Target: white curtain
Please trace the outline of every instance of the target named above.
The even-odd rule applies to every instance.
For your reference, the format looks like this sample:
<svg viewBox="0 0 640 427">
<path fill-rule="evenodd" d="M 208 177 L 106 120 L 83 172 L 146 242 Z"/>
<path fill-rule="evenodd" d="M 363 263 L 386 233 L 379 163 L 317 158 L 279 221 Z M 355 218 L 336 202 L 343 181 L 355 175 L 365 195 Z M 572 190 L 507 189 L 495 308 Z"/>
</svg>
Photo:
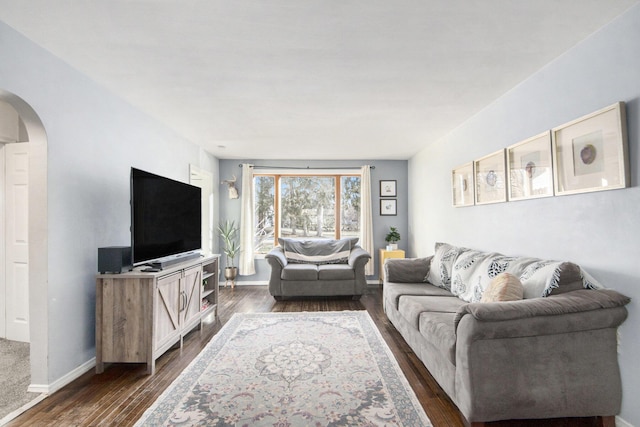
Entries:
<svg viewBox="0 0 640 427">
<path fill-rule="evenodd" d="M 373 226 L 372 213 L 372 190 L 370 172 L 370 165 L 364 165 L 361 170 L 361 216 L 360 221 L 361 231 L 360 244 L 372 257 L 367 264 L 365 268 L 365 275 L 374 275 L 374 264 L 373 260 L 374 254 Z"/>
<path fill-rule="evenodd" d="M 241 205 L 240 243 L 241 248 L 239 259 L 239 275 L 251 275 L 255 274 L 254 255 L 254 196 L 253 173 L 253 165 L 249 164 L 242 164 L 242 182 Z"/>
</svg>

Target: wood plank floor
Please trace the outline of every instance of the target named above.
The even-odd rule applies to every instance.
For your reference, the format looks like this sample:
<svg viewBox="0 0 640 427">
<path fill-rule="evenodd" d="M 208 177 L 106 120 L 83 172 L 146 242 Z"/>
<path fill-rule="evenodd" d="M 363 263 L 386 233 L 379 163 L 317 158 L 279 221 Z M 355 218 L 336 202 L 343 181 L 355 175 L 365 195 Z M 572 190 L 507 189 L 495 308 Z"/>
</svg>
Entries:
<svg viewBox="0 0 640 427">
<path fill-rule="evenodd" d="M 239 286 L 234 289 L 221 287 L 218 319 L 209 319 L 201 331 L 196 330 L 185 338 L 183 349 L 171 349 L 157 360 L 155 376 L 146 375 L 144 365 L 113 364 L 107 366 L 103 374 L 97 375 L 90 371 L 12 421 L 6 426 L 131 426 L 183 370 L 235 312 L 282 312 L 367 310 L 371 315 L 432 422 L 435 427 L 461 427 L 465 425 L 460 413 L 384 315 L 381 302 L 382 296 L 381 288 L 376 286 L 369 287 L 366 294 L 359 301 L 343 298 L 326 298 L 276 302 L 269 294 L 265 286 Z M 595 419 L 564 419 L 560 420 L 541 420 L 489 423 L 493 427 L 530 426 L 561 427 L 596 426 Z"/>
</svg>

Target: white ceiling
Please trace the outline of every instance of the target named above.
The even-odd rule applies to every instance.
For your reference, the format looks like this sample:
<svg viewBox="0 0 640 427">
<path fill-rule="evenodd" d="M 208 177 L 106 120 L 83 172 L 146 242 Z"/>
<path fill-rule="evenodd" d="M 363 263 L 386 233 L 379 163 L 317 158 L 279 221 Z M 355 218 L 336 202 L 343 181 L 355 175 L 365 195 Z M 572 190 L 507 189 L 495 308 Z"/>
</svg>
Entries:
<svg viewBox="0 0 640 427">
<path fill-rule="evenodd" d="M 0 0 L 0 19 L 125 100 L 221 158 L 272 159 L 406 159 L 443 136 L 523 80 L 629 8 L 636 0 L 162 0 Z"/>
</svg>

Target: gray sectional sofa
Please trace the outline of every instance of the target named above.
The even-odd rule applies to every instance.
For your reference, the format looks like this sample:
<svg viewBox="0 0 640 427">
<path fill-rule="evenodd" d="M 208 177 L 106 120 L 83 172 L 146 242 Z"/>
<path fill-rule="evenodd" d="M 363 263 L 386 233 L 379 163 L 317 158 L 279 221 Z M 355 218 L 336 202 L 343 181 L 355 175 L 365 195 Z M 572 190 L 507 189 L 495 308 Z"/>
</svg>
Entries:
<svg viewBox="0 0 640 427">
<path fill-rule="evenodd" d="M 272 250 L 266 255 L 266 259 L 271 268 L 271 273 L 269 281 L 269 290 L 271 295 L 278 300 L 289 297 L 332 296 L 351 296 L 355 299 L 359 299 L 366 287 L 365 266 L 371 257 L 369 253 L 359 246 L 356 238 L 335 240 L 324 239 L 303 241 L 291 239 L 279 239 L 279 245 Z"/>
<path fill-rule="evenodd" d="M 390 259 L 386 262 L 383 302 L 386 315 L 471 425 L 480 425 L 495 420 L 579 417 L 597 417 L 602 425 L 614 425 L 615 415 L 619 413 L 622 393 L 617 354 L 617 327 L 626 319 L 628 298 L 613 290 L 603 288 L 576 264 L 481 252 L 438 243 L 434 256 L 420 259 Z M 484 302 L 483 293 L 494 286 L 498 275 L 514 279 L 524 298 L 511 301 Z"/>
</svg>

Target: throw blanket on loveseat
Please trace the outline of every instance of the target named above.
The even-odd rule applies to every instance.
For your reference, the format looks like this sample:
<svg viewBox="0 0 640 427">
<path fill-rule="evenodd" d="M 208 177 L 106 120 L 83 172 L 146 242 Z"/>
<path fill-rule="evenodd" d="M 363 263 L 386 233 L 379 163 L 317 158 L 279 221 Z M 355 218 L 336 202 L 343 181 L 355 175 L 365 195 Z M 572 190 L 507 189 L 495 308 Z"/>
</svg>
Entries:
<svg viewBox="0 0 640 427">
<path fill-rule="evenodd" d="M 329 240 L 322 239 L 316 240 L 301 240 L 280 238 L 278 240 L 283 249 L 288 262 L 295 263 L 320 264 L 328 264 L 347 263 L 352 248 L 356 245 L 358 238 L 351 239 Z"/>
</svg>

